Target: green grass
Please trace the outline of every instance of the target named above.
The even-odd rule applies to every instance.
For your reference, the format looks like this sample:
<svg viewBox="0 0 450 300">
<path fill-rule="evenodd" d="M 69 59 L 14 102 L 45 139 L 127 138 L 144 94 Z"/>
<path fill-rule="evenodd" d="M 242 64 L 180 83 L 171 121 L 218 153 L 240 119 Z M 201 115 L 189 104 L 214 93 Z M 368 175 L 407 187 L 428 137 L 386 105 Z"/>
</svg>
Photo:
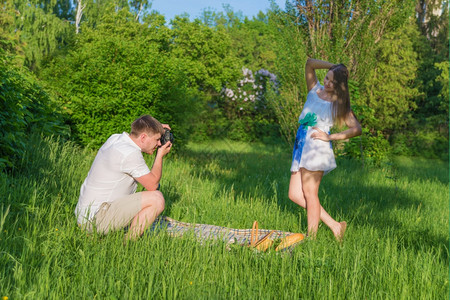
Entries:
<svg viewBox="0 0 450 300">
<path fill-rule="evenodd" d="M 106 236 L 87 235 L 78 229 L 73 212 L 76 204 L 80 186 L 96 154 L 55 140 L 32 140 L 19 172 L 13 175 L 0 177 L 0 295 L 15 299 L 139 299 L 163 298 L 198 299 L 274 299 L 447 299 L 449 290 L 449 176 L 448 163 L 414 158 L 397 158 L 392 164 L 377 168 L 363 168 L 355 161 L 339 160 L 337 169 L 324 177 L 320 192 L 321 203 L 336 220 L 346 220 L 349 224 L 344 244 L 337 244 L 327 226 L 320 226 L 317 240 L 303 242 L 290 253 L 258 253 L 235 244 L 229 251 L 224 243 L 210 241 L 201 243 L 189 237 L 172 238 L 163 233 L 148 233 L 136 242 L 123 246 L 123 231 Z M 191 145 L 185 150 L 165 160 L 161 189 L 166 199 L 166 209 L 163 214 L 181 221 L 212 224 L 237 228 L 250 228 L 254 219 L 258 220 L 261 228 L 306 232 L 306 212 L 287 199 L 289 179 L 290 148 L 239 143 L 223 141 Z"/>
</svg>

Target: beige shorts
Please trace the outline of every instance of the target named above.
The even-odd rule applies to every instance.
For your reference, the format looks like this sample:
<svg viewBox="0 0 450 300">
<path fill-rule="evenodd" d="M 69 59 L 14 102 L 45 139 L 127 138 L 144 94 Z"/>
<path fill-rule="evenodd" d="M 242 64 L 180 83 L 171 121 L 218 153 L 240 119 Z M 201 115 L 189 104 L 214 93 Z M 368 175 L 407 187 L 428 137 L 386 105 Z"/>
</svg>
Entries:
<svg viewBox="0 0 450 300">
<path fill-rule="evenodd" d="M 106 202 L 101 205 L 98 211 L 95 215 L 92 221 L 85 224 L 85 229 L 89 232 L 93 232 L 93 227 L 95 226 L 97 233 L 105 234 L 111 231 L 119 230 L 129 225 L 132 220 L 141 210 L 141 203 L 142 193 L 138 192 L 118 199 L 112 202 Z"/>
</svg>

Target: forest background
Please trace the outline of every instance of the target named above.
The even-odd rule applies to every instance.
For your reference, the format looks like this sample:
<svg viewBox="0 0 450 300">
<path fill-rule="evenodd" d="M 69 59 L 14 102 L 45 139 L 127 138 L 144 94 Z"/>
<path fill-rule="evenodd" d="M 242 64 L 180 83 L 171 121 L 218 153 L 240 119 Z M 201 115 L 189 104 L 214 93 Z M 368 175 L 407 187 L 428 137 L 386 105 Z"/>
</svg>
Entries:
<svg viewBox="0 0 450 300">
<path fill-rule="evenodd" d="M 350 87 L 352 107 L 363 127 L 362 137 L 335 145 L 336 155 L 356 158 L 369 165 L 386 161 L 390 155 L 407 155 L 448 160 L 449 78 L 449 30 L 448 1 L 436 0 L 396 1 L 341 1 L 325 0 L 287 1 L 283 9 L 272 3 L 271 9 L 250 19 L 225 4 L 222 12 L 204 10 L 202 16 L 191 21 L 185 14 L 169 20 L 151 9 L 151 0 L 1 0 L 0 5 L 0 167 L 2 171 L 12 170 L 23 155 L 30 134 L 55 135 L 72 140 L 84 147 L 96 149 L 113 133 L 128 131 L 130 123 L 142 114 L 150 114 L 172 127 L 178 148 L 188 143 L 226 138 L 241 141 L 261 141 L 265 143 L 293 143 L 299 115 L 307 94 L 304 78 L 304 64 L 309 57 L 347 64 L 351 74 Z"/>
</svg>

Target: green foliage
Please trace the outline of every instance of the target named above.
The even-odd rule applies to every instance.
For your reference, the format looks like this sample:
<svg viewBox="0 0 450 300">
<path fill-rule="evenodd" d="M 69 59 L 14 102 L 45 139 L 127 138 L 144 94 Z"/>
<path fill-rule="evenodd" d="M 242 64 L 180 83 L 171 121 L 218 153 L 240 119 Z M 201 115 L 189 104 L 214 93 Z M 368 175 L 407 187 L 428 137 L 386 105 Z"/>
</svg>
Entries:
<svg viewBox="0 0 450 300">
<path fill-rule="evenodd" d="M 232 41 L 232 45 L 234 54 L 240 61 L 242 65 L 254 70 L 258 70 L 262 68 L 270 70 L 274 70 L 277 59 L 277 56 L 275 52 L 276 44 L 276 36 L 277 34 L 269 22 L 269 15 L 264 15 L 261 11 L 257 18 L 250 20 L 247 18 L 240 22 L 235 22 L 232 27 L 230 24 L 228 28 L 228 33 Z"/>
<path fill-rule="evenodd" d="M 430 42 L 424 35 L 411 36 L 414 47 L 414 49 L 418 56 L 419 67 L 415 81 L 415 86 L 419 89 L 420 93 L 415 99 L 415 103 L 417 104 L 417 108 L 414 113 L 417 119 L 425 119 L 439 114 L 439 104 L 440 100 L 438 96 L 442 87 L 439 82 L 436 80 L 440 73 L 441 73 L 437 67 L 437 63 L 441 61 L 435 54 Z"/>
<path fill-rule="evenodd" d="M 437 121 L 433 120 L 428 120 L 428 122 L 414 122 L 405 130 L 399 131 L 390 136 L 389 140 L 392 147 L 392 153 L 396 155 L 418 156 L 427 158 L 440 159 L 446 161 L 449 159 L 449 150 L 448 127 L 440 127 L 435 125 Z M 442 123 L 448 120 L 441 120 Z"/>
<path fill-rule="evenodd" d="M 76 3 L 71 0 L 5 0 L 0 7 L 0 47 L 8 52 L 10 64 L 27 66 L 38 76 L 49 92 L 55 95 L 67 114 L 75 139 L 85 145 L 98 146 L 113 132 L 128 130 L 132 119 L 147 112 L 173 127 L 179 143 L 188 139 L 203 140 L 218 137 L 246 140 L 269 140 L 281 134 L 291 144 L 294 140 L 298 118 L 307 94 L 304 78 L 304 66 L 307 56 L 347 64 L 353 83 L 358 82 L 357 88 L 351 86 L 352 107 L 363 126 L 369 130 L 368 140 L 381 139 L 380 133 L 391 142 L 395 153 L 414 154 L 442 149 L 448 132 L 448 1 L 417 0 L 367 1 L 296 0 L 286 2 L 286 11 L 281 11 L 273 2 L 271 10 L 250 20 L 226 4 L 222 12 L 204 11 L 201 19 L 190 21 L 186 16 L 176 17 L 168 27 L 163 15 L 150 10 L 151 0 L 83 0 L 84 9 L 79 34 L 75 34 Z M 278 90 L 266 89 L 264 97 L 266 109 L 257 111 L 247 101 L 242 107 L 222 100 L 220 92 L 223 87 L 234 89 L 243 66 L 253 70 L 265 69 L 277 74 Z M 418 148 L 422 141 L 437 141 L 428 147 L 423 152 Z M 418 142 L 406 137 L 413 133 Z M 440 153 L 434 153 L 429 157 L 440 157 Z M 320 81 L 325 73 L 318 72 Z"/>
<path fill-rule="evenodd" d="M 364 165 L 375 166 L 380 166 L 388 162 L 393 154 L 392 147 L 381 131 L 373 132 L 368 125 L 369 124 L 374 121 L 374 109 L 366 105 L 353 104 L 351 108 L 357 119 L 362 125 L 362 135 L 343 141 L 337 141 L 333 142 L 333 148 L 336 156 L 339 156 L 356 159 Z M 349 80 L 349 87 L 352 103 L 361 103 L 361 98 L 359 84 L 353 80 Z M 347 129 L 333 127 L 332 133 Z"/>
<path fill-rule="evenodd" d="M 64 121 L 57 107 L 44 90 L 27 71 L 21 71 L 11 66 L 10 61 L 6 56 L 3 50 L 0 48 L 0 139 L 0 171 L 7 167 L 14 167 L 18 160 L 21 159 L 24 153 L 28 136 L 33 133 L 39 133 L 45 135 L 68 135 L 67 128 L 63 125 Z"/>
<path fill-rule="evenodd" d="M 402 142 L 410 149 L 409 154 L 432 158 L 438 158 L 448 160 L 449 156 L 449 62 L 445 61 L 440 63 L 435 63 L 434 67 L 438 74 L 433 82 L 429 82 L 434 90 L 425 101 L 431 102 L 426 105 L 435 113 L 432 114 L 421 109 L 416 114 L 416 119 L 410 125 L 407 131 L 400 132 L 392 138 L 396 144 L 402 144 Z M 406 139 L 402 137 L 407 135 L 410 137 Z"/>
<path fill-rule="evenodd" d="M 438 82 L 441 86 L 440 92 L 438 96 L 440 102 L 439 107 L 439 109 L 443 112 L 443 116 L 447 116 L 449 116 L 449 70 L 450 66 L 449 61 L 443 61 L 445 62 L 437 63 L 436 62 L 435 67 L 441 71 L 440 75 L 436 78 L 437 84 Z M 445 120 L 445 117 L 444 118 L 444 119 L 447 123 L 448 126 L 448 119 Z"/>
<path fill-rule="evenodd" d="M 169 56 L 156 40 L 165 36 L 155 37 L 153 28 L 147 24 L 141 24 L 134 21 L 131 14 L 124 9 L 104 17 L 101 24 L 95 29 L 85 28 L 72 51 L 65 57 L 57 58 L 43 73 L 45 78 L 58 93 L 70 117 L 75 137 L 84 145 L 98 147 L 113 133 L 128 131 L 133 120 L 144 114 L 151 114 L 162 122 L 170 124 L 179 143 L 189 136 L 189 125 L 198 104 L 194 100 L 195 90 L 188 87 L 187 67 L 184 60 Z"/>
<path fill-rule="evenodd" d="M 306 100 L 307 90 L 304 78 L 304 67 L 307 59 L 306 50 L 303 38 L 299 31 L 298 27 L 293 25 L 294 21 L 293 16 L 277 11 L 269 15 L 269 25 L 274 28 L 276 34 L 274 34 L 275 44 L 274 50 L 277 57 L 275 64 L 276 71 L 280 84 L 279 93 L 274 93 L 270 90 L 267 96 L 269 103 L 275 114 L 281 129 L 281 132 L 286 141 L 292 146 L 294 142 L 296 133 L 298 128 L 298 117 Z"/>
<path fill-rule="evenodd" d="M 437 56 L 441 59 L 449 57 L 449 1 L 445 0 L 416 0 L 416 20 L 423 35 L 429 42 Z"/>
<path fill-rule="evenodd" d="M 413 12 L 415 4 L 411 1 L 398 0 L 392 1 L 379 1 L 375 0 L 365 1 L 340 1 L 324 0 L 314 1 L 296 0 L 289 14 L 292 15 L 291 26 L 298 26 L 299 34 L 303 37 L 303 41 L 309 57 L 318 58 L 329 61 L 344 63 L 349 67 L 353 79 L 359 82 L 364 82 L 370 70 L 377 65 L 377 57 L 375 52 L 384 35 L 401 27 Z"/>
<path fill-rule="evenodd" d="M 362 98 L 358 104 L 368 105 L 373 111 L 373 119 L 369 121 L 365 124 L 374 131 L 379 131 L 388 134 L 397 129 L 406 126 L 411 116 L 410 111 L 415 108 L 414 98 L 419 94 L 418 89 L 413 86 L 414 81 L 418 67 L 417 57 L 411 41 L 408 37 L 418 33 L 415 24 L 410 21 L 410 24 L 402 27 L 398 30 L 387 34 L 380 43 L 376 56 L 378 60 L 377 66 L 370 71 L 366 81 L 364 83 L 364 93 L 366 97 Z"/>
<path fill-rule="evenodd" d="M 198 88 L 203 95 L 205 105 L 194 126 L 195 140 L 203 140 L 208 138 L 227 137 L 236 140 L 270 139 L 279 135 L 278 128 L 271 109 L 264 104 L 265 100 L 263 96 L 255 106 L 252 101 L 244 102 L 245 96 L 241 100 L 243 104 L 237 107 L 237 102 L 225 101 L 222 94 L 217 93 L 224 87 L 237 88 L 235 84 L 239 79 L 239 70 L 248 63 L 259 68 L 263 66 L 273 64 L 274 55 L 272 48 L 268 46 L 271 39 L 271 29 L 264 19 L 253 20 L 243 19 L 231 11 L 229 7 L 225 6 L 226 14 L 205 11 L 203 17 L 203 24 L 198 19 L 191 23 L 187 18 L 179 17 L 172 21 L 172 41 L 170 45 L 171 54 L 184 60 L 188 68 L 188 74 L 191 86 Z M 259 90 L 261 97 L 265 90 L 265 82 L 261 80 L 264 90 Z M 242 92 L 251 86 L 242 87 Z M 250 89 L 246 91 L 250 94 Z"/>
<path fill-rule="evenodd" d="M 48 57 L 52 55 L 66 45 L 72 40 L 74 32 L 72 32 L 70 24 L 53 13 L 54 10 L 58 11 L 57 1 L 17 1 L 15 4 L 15 24 L 9 28 L 9 32 L 20 32 L 20 40 L 27 45 L 24 49 L 25 65 L 33 71 L 38 71 L 43 61 Z M 64 1 L 58 1 L 59 3 Z"/>
<path fill-rule="evenodd" d="M 201 101 L 203 103 L 207 103 L 207 105 L 202 105 L 199 109 L 199 117 L 192 125 L 192 129 L 194 133 L 191 137 L 191 140 L 195 142 L 204 142 L 212 139 L 216 139 L 223 138 L 227 133 L 227 129 L 229 128 L 230 124 L 229 120 L 227 119 L 222 110 L 220 110 L 217 103 L 208 98 L 204 97 Z"/>
<path fill-rule="evenodd" d="M 243 78 L 239 80 L 237 84 L 224 87 L 221 92 L 221 96 L 217 100 L 218 106 L 223 112 L 230 124 L 225 133 L 225 136 L 233 140 L 245 140 L 243 141 L 255 140 L 259 138 L 266 138 L 266 140 L 279 136 L 279 132 L 274 113 L 270 106 L 266 97 L 267 91 L 273 89 L 276 93 L 278 86 L 278 82 L 275 75 L 264 69 L 261 69 L 253 73 L 250 69 L 242 68 Z"/>
<path fill-rule="evenodd" d="M 448 122 L 449 118 L 448 107 L 449 100 L 448 87 L 448 53 L 446 59 L 436 48 L 435 39 L 429 37 L 425 30 L 422 35 L 412 35 L 411 39 L 413 42 L 414 49 L 418 56 L 419 67 L 417 73 L 414 84 L 419 91 L 419 95 L 414 99 L 417 108 L 412 112 L 413 119 L 409 122 L 408 127 L 395 133 L 390 139 L 392 141 L 397 153 L 402 149 L 408 149 L 402 154 L 419 155 L 423 155 L 427 157 L 437 157 L 448 159 Z M 422 31 L 424 28 L 419 21 Z M 440 28 L 445 31 L 445 27 Z"/>
<path fill-rule="evenodd" d="M 13 4 L 8 1 L 2 4 L 0 8 L 0 49 L 3 49 L 7 55 L 12 56 L 11 63 L 17 66 L 23 66 L 23 45 L 20 40 L 20 33 L 14 30 L 15 12 Z"/>
<path fill-rule="evenodd" d="M 392 130 L 395 117 L 399 112 L 406 114 L 413 105 L 411 98 L 418 94 L 414 88 L 398 90 L 400 84 L 410 84 L 415 74 L 415 58 L 410 45 L 401 45 L 402 53 L 396 55 L 394 46 L 385 50 L 391 40 L 395 40 L 403 25 L 412 11 L 413 6 L 402 1 L 388 2 L 371 1 L 359 2 L 339 2 L 323 0 L 314 2 L 308 1 L 295 1 L 295 6 L 287 6 L 287 13 L 274 13 L 271 18 L 278 31 L 277 38 L 277 68 L 281 84 L 280 95 L 273 98 L 273 104 L 284 135 L 291 144 L 293 142 L 297 128 L 296 121 L 306 99 L 307 92 L 304 81 L 304 67 L 307 56 L 347 64 L 350 70 L 352 80 L 358 81 L 362 87 L 375 85 L 373 81 L 377 81 L 377 88 L 372 90 L 361 88 L 355 89 L 350 84 L 352 103 L 363 115 L 356 114 L 364 127 L 368 127 L 374 136 L 379 140 L 378 130 L 385 130 L 387 125 Z M 388 84 L 396 84 L 394 91 L 387 95 Z M 363 95 L 352 96 L 355 91 Z M 375 143 L 367 142 L 367 147 Z M 385 76 L 391 76 L 387 82 Z M 384 57 L 379 58 L 384 50 Z M 319 73 L 319 81 L 323 74 Z M 400 78 L 396 78 L 400 71 Z M 401 101 L 397 102 L 398 95 Z"/>
<path fill-rule="evenodd" d="M 346 142 L 345 143 L 343 152 L 338 155 L 344 155 L 348 157 L 356 159 L 365 165 L 378 166 L 388 162 L 390 160 L 392 152 L 391 146 L 382 133 L 378 132 L 374 134 L 370 132 L 367 128 L 363 128 L 363 132 L 361 136 L 353 138 Z"/>
<path fill-rule="evenodd" d="M 412 128 L 407 132 L 401 132 L 397 133 L 391 137 L 391 141 L 393 149 L 393 153 L 396 154 L 425 157 L 426 158 L 440 159 L 446 161 L 449 159 L 449 148 L 448 135 L 443 132 L 438 131 L 434 126 L 426 125 L 424 126 L 419 126 Z"/>
<path fill-rule="evenodd" d="M 171 55 L 177 58 L 184 60 L 184 64 L 187 69 L 187 74 L 191 85 L 206 93 L 216 93 L 221 90 L 223 83 L 234 80 L 238 75 L 237 71 L 240 67 L 238 59 L 232 55 L 232 47 L 231 40 L 224 27 L 211 28 L 197 20 L 190 22 L 187 18 L 177 17 L 172 21 L 171 42 L 170 47 Z"/>
</svg>

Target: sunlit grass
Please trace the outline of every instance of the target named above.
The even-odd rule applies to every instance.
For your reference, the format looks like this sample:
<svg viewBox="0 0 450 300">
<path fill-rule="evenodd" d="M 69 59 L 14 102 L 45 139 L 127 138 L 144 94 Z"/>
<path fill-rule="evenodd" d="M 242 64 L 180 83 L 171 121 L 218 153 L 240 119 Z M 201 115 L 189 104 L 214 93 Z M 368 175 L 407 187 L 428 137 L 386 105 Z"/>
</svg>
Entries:
<svg viewBox="0 0 450 300">
<path fill-rule="evenodd" d="M 138 299 L 161 298 L 204 299 L 254 298 L 309 299 L 444 299 L 448 297 L 448 246 L 449 242 L 448 163 L 412 158 L 400 158 L 379 168 L 363 168 L 356 161 L 338 160 L 338 168 L 324 177 L 320 192 L 321 203 L 335 219 L 348 221 L 349 225 L 344 244 L 337 244 L 326 226 L 320 226 L 318 240 L 303 242 L 290 253 L 257 253 L 237 244 L 228 249 L 224 243 L 209 241 L 201 243 L 190 237 L 172 238 L 163 232 L 146 234 L 139 241 L 123 246 L 123 233 L 119 232 L 106 236 L 88 235 L 78 229 L 73 213 L 81 184 L 96 153 L 77 148 L 69 143 L 36 139 L 23 161 L 20 172 L 0 178 L 0 295 L 15 299 L 113 298 Z M 306 231 L 306 213 L 287 199 L 291 150 L 283 146 L 269 146 L 223 141 L 191 145 L 185 150 L 166 159 L 161 187 L 166 199 L 165 215 L 181 221 L 212 224 L 237 228 L 250 228 L 254 219 L 258 220 L 262 228 L 299 232 Z"/>
</svg>

